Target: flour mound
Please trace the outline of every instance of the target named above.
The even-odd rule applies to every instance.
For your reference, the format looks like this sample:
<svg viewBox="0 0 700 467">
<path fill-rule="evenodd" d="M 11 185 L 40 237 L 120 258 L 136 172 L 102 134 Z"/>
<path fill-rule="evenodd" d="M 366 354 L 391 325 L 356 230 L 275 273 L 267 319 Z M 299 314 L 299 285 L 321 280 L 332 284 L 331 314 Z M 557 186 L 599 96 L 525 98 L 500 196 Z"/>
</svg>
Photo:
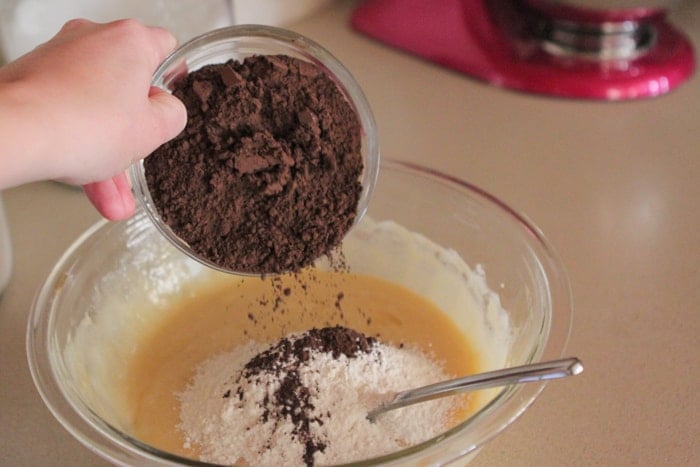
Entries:
<svg viewBox="0 0 700 467">
<path fill-rule="evenodd" d="M 192 382 L 181 395 L 180 430 L 184 433 L 187 447 L 194 447 L 200 454 L 200 460 L 222 464 L 246 463 L 252 465 L 325 465 L 349 462 L 382 455 L 422 442 L 446 430 L 454 406 L 448 397 L 389 412 L 374 422 L 369 422 L 365 414 L 395 392 L 450 378 L 437 363 L 417 349 L 387 345 L 349 329 L 338 326 L 289 335 L 271 346 L 252 342 L 206 360 L 199 366 Z"/>
</svg>

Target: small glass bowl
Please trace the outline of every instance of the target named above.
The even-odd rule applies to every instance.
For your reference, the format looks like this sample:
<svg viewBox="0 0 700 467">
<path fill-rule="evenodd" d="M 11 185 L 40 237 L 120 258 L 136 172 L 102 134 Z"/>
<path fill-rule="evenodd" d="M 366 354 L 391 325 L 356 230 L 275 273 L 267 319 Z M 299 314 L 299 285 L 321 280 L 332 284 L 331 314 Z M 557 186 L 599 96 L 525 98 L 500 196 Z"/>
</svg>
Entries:
<svg viewBox="0 0 700 467">
<path fill-rule="evenodd" d="M 223 63 L 231 59 L 239 61 L 254 55 L 285 55 L 313 63 L 327 73 L 356 111 L 361 125 L 361 151 L 364 167 L 360 182 L 362 186 L 355 223 L 361 220 L 367 209 L 378 176 L 380 156 L 375 121 L 368 102 L 359 85 L 349 71 L 328 51 L 310 39 L 296 33 L 280 28 L 258 25 L 237 25 L 208 32 L 185 43 L 164 60 L 154 74 L 152 85 L 170 92 L 175 81 L 184 75 L 206 65 Z M 248 275 L 244 273 L 228 270 L 198 254 L 163 221 L 151 197 L 145 176 L 144 163 L 140 160 L 131 165 L 130 172 L 135 196 L 160 232 L 174 245 L 185 254 L 205 265 L 218 271 Z"/>
<path fill-rule="evenodd" d="M 164 239 L 141 210 L 131 219 L 121 222 L 101 221 L 78 238 L 54 267 L 32 304 L 27 331 L 27 349 L 31 374 L 42 398 L 60 424 L 87 447 L 117 465 L 207 465 L 160 450 L 139 441 L 119 411 L 119 379 L 138 339 L 133 324 L 160 318 L 168 309 L 162 305 L 203 274 L 221 275 L 186 256 Z M 481 347 L 474 341 L 477 352 L 489 349 L 477 372 L 559 358 L 564 353 L 571 326 L 573 311 L 569 283 L 561 261 L 541 232 L 524 216 L 476 186 L 429 169 L 405 163 L 385 160 L 371 205 L 357 232 L 374 222 L 394 221 L 421 238 L 442 246 L 444 257 L 462 260 L 473 269 L 482 268 L 488 288 L 496 294 L 508 319 L 508 340 L 504 343 L 494 332 L 492 308 L 486 307 L 474 316 L 464 304 L 464 295 L 456 292 L 466 279 L 458 269 L 453 282 L 439 279 L 445 275 L 426 272 L 437 256 L 416 255 L 416 248 L 393 249 L 391 243 L 369 240 L 361 246 L 367 260 L 353 261 L 352 269 L 402 285 L 424 297 L 430 297 L 468 336 L 475 323 L 487 330 L 483 338 L 497 346 Z M 474 415 L 435 438 L 384 456 L 361 461 L 352 465 L 445 465 L 473 457 L 483 445 L 516 420 L 540 394 L 546 382 L 510 386 L 486 394 Z M 381 275 L 361 267 L 379 267 Z"/>
</svg>

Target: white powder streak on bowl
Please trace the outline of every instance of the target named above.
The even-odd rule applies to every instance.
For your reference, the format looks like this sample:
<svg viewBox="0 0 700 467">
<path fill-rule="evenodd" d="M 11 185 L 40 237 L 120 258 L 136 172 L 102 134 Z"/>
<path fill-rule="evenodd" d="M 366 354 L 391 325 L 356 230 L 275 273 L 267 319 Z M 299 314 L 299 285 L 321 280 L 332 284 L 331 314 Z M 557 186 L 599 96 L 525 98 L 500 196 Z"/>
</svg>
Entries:
<svg viewBox="0 0 700 467">
<path fill-rule="evenodd" d="M 128 238 L 123 242 L 105 242 L 113 250 L 119 251 L 119 261 L 115 269 L 97 277 L 82 278 L 94 282 L 90 288 L 75 284 L 65 293 L 73 294 L 75 290 L 92 290 L 82 300 L 85 310 L 85 316 L 68 337 L 64 350 L 65 370 L 69 375 L 77 394 L 93 411 L 119 429 L 130 432 L 135 413 L 121 390 L 129 363 L 141 338 L 166 319 L 168 306 L 189 290 L 196 289 L 198 283 L 203 287 L 210 283 L 211 274 L 207 269 L 182 255 L 150 225 L 135 217 L 127 221 Z M 83 261 L 101 261 L 101 255 L 93 255 Z M 102 237 L 88 241 L 98 242 L 110 233 L 103 233 Z M 69 274 L 65 280 L 69 282 L 77 280 Z M 114 255 L 114 251 L 103 250 L 106 256 Z M 105 248 L 100 242 L 96 247 Z"/>
<path fill-rule="evenodd" d="M 441 367 L 421 352 L 407 347 L 401 349 L 378 343 L 370 353 L 361 353 L 352 358 L 345 357 L 333 358 L 330 354 L 314 351 L 310 360 L 302 365 L 299 372 L 304 386 L 310 388 L 315 409 L 313 415 L 324 422 L 311 424 L 312 437 L 327 443 L 325 452 L 316 452 L 315 463 L 323 465 L 340 463 L 384 454 L 428 439 L 444 431 L 453 409 L 453 400 L 441 399 L 394 411 L 373 423 L 366 420 L 366 413 L 389 393 L 446 379 Z M 189 443 L 200 447 L 202 460 L 229 465 L 242 460 L 254 465 L 303 465 L 304 446 L 292 434 L 295 425 L 289 420 L 272 419 L 262 423 L 263 399 L 276 391 L 279 378 L 268 374 L 258 375 L 252 383 L 242 378 L 239 386 L 231 386 L 247 361 L 265 348 L 256 343 L 249 343 L 231 351 L 208 359 L 199 366 L 192 383 L 181 395 L 181 429 Z M 242 403 L 236 394 L 240 386 L 246 395 Z M 230 389 L 230 397 L 222 396 Z"/>
</svg>

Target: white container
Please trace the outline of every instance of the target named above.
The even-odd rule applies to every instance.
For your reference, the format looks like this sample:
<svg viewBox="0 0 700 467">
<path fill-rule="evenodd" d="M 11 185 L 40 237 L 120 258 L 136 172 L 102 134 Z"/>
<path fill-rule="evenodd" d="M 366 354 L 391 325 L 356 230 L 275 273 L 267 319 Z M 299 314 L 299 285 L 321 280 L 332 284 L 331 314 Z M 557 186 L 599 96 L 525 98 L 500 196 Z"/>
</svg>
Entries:
<svg viewBox="0 0 700 467">
<path fill-rule="evenodd" d="M 296 0 L 292 1 L 286 0 L 231 0 L 232 7 L 235 24 L 259 24 L 273 26 L 283 26 L 302 19 L 316 11 L 329 2 L 329 0 Z"/>
<path fill-rule="evenodd" d="M 0 295 L 7 285 L 11 276 L 12 264 L 12 255 L 10 239 L 6 216 L 5 217 L 4 206 L 0 195 Z"/>
<path fill-rule="evenodd" d="M 233 24 L 232 7 L 230 0 L 98 0 L 0 0 L 0 42 L 3 58 L 7 61 L 11 61 L 28 52 L 38 45 L 50 39 L 68 19 L 83 18 L 98 22 L 105 22 L 125 18 L 135 18 L 147 24 L 165 27 L 171 31 L 181 43 L 209 30 Z"/>
<path fill-rule="evenodd" d="M 235 24 L 260 24 L 274 26 L 282 26 L 301 19 L 319 9 L 330 0 L 232 0 L 42 0 L 0 0 L 0 55 L 7 61 L 12 61 L 52 37 L 68 19 L 80 17 L 99 22 L 104 22 L 127 17 L 136 18 L 147 24 L 161 26 L 170 30 L 181 43 L 210 30 Z"/>
</svg>

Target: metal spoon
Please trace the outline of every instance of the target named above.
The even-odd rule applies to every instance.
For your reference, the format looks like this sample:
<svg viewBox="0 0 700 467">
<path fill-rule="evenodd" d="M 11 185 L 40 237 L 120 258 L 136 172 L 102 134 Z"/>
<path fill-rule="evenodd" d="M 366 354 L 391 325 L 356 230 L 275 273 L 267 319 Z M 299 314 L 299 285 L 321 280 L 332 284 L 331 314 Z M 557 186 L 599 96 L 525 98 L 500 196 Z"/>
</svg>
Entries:
<svg viewBox="0 0 700 467">
<path fill-rule="evenodd" d="M 391 400 L 368 412 L 367 417 L 370 421 L 375 421 L 381 414 L 394 409 L 437 398 L 453 395 L 464 392 L 522 383 L 542 381 L 561 378 L 580 374 L 583 370 L 583 364 L 577 357 L 568 358 L 519 366 L 462 377 L 396 393 Z"/>
</svg>

